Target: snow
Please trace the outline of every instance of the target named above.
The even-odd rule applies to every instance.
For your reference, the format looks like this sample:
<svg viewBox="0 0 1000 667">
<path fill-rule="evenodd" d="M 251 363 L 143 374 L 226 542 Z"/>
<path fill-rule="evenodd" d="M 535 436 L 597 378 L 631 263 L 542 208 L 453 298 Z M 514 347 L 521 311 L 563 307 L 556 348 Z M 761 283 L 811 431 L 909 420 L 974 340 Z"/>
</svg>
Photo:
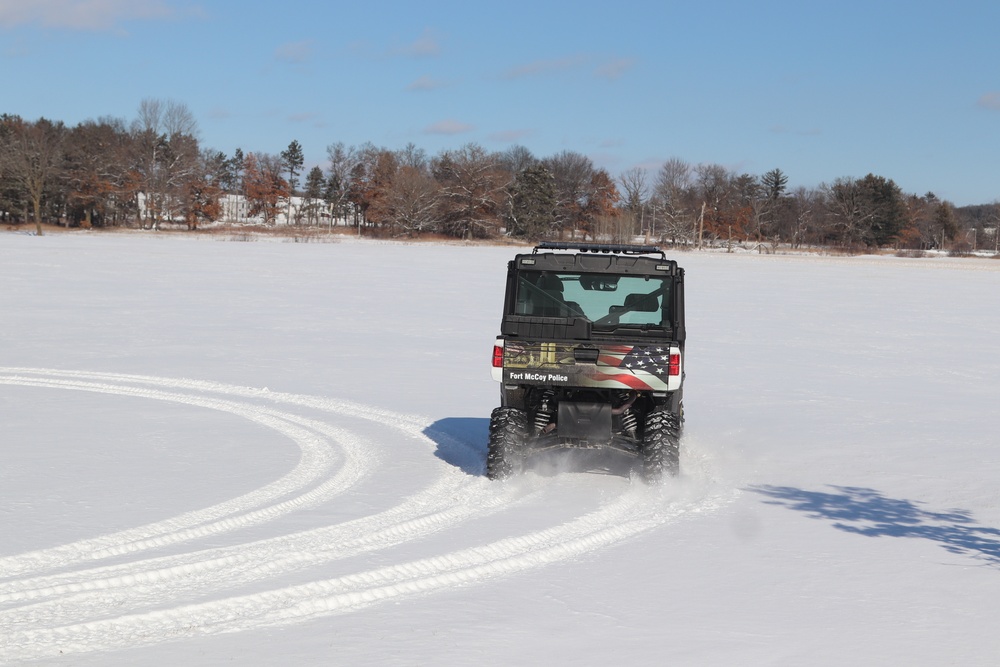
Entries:
<svg viewBox="0 0 1000 667">
<path fill-rule="evenodd" d="M 492 484 L 482 476 L 487 418 L 498 397 L 488 366 L 511 248 L 342 241 L 336 243 L 222 242 L 208 236 L 152 234 L 0 235 L 0 415 L 0 663 L 69 665 L 570 664 L 702 665 L 996 664 L 1000 649 L 994 618 L 1000 607 L 1000 466 L 995 437 L 999 403 L 1000 262 L 988 259 L 828 258 L 685 253 L 675 256 L 687 270 L 688 344 L 683 476 L 657 487 L 645 487 L 616 460 L 602 460 L 607 470 L 582 471 L 579 459 L 561 459 L 513 481 Z"/>
</svg>

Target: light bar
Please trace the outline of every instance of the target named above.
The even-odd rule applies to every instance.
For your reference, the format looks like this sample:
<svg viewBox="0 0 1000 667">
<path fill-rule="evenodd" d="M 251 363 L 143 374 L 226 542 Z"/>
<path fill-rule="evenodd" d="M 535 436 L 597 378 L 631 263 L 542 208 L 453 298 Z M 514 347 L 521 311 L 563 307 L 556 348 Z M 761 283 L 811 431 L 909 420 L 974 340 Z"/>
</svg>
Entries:
<svg viewBox="0 0 1000 667">
<path fill-rule="evenodd" d="M 588 243 L 560 242 L 540 242 L 534 249 L 535 254 L 540 250 L 575 250 L 583 252 L 629 254 L 658 254 L 665 260 L 665 252 L 657 246 L 645 245 Z"/>
</svg>

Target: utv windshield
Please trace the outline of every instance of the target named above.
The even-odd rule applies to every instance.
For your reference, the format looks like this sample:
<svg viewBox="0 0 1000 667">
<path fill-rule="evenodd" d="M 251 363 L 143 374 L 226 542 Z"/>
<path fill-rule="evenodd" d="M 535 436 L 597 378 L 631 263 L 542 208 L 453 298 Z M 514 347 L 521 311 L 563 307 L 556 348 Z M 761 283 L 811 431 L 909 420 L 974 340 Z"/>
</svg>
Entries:
<svg viewBox="0 0 1000 667">
<path fill-rule="evenodd" d="M 583 317 L 591 321 L 595 330 L 625 327 L 670 327 L 670 277 L 529 271 L 522 271 L 518 274 L 515 315 L 550 317 Z"/>
</svg>

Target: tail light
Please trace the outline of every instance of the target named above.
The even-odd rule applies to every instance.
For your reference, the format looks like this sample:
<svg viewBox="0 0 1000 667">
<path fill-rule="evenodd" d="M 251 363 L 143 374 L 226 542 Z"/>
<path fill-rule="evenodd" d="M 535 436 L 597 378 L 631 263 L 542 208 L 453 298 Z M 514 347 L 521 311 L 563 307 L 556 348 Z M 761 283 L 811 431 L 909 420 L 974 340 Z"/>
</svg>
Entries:
<svg viewBox="0 0 1000 667">
<path fill-rule="evenodd" d="M 669 359 L 669 376 L 679 376 L 681 373 L 681 354 L 670 354 Z"/>
<path fill-rule="evenodd" d="M 503 354 L 504 350 L 503 346 L 499 345 L 495 345 L 493 351 L 492 366 L 495 368 L 501 368 L 503 365 Z"/>
</svg>

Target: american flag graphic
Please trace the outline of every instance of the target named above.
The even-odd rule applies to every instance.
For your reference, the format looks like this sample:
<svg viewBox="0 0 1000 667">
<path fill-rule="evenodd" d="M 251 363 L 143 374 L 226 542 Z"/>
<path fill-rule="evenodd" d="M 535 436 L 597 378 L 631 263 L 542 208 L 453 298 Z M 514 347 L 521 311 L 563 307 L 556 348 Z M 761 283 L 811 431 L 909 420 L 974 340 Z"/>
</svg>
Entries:
<svg viewBox="0 0 1000 667">
<path fill-rule="evenodd" d="M 637 390 L 662 389 L 669 379 L 670 369 L 670 351 L 668 347 L 660 345 L 651 346 L 610 346 L 602 348 L 598 363 L 598 372 L 589 376 L 595 380 L 608 380 L 615 381 Z M 611 367 L 605 372 L 602 367 Z"/>
</svg>

